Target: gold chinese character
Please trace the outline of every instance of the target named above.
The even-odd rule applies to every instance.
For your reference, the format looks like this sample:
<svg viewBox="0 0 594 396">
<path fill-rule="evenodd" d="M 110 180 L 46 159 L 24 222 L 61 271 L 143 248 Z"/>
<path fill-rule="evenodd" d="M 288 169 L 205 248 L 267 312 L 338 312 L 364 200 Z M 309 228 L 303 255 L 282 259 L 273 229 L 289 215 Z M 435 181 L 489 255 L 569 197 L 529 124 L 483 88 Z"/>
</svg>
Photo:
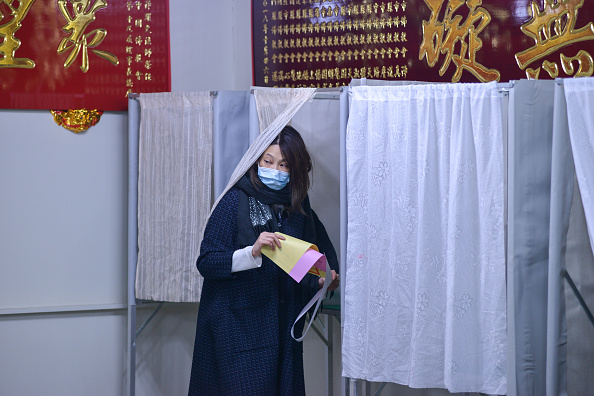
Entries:
<svg viewBox="0 0 594 396">
<path fill-rule="evenodd" d="M 452 78 L 452 82 L 458 82 L 461 77 L 463 70 L 468 70 L 482 82 L 499 80 L 501 74 L 496 70 L 487 68 L 475 61 L 476 53 L 482 46 L 482 42 L 478 36 L 491 21 L 491 16 L 487 10 L 480 6 L 483 0 L 448 0 L 444 19 L 441 23 L 437 20 L 442 6 L 445 0 L 424 0 L 432 12 L 429 21 L 423 21 L 423 37 L 419 53 L 419 61 L 426 57 L 429 66 L 434 67 L 441 53 L 445 53 L 445 59 L 439 71 L 440 77 L 444 74 L 452 60 L 456 66 L 456 70 Z M 463 3 L 469 8 L 467 19 L 461 24 L 462 17 L 454 14 Z M 454 47 L 460 40 L 460 54 L 454 54 Z M 406 20 L 404 16 L 399 23 L 406 24 Z"/>
<path fill-rule="evenodd" d="M 12 5 L 13 1 L 0 1 L 0 4 L 7 6 L 11 11 L 12 19 L 8 22 L 0 25 L 0 40 L 2 40 L 2 44 L 0 44 L 0 68 L 4 67 L 17 68 L 34 68 L 35 64 L 33 60 L 26 58 L 14 58 L 15 52 L 21 45 L 20 40 L 14 37 L 14 33 L 21 27 L 21 22 L 25 17 L 34 1 L 35 0 L 25 0 L 19 1 L 16 10 Z M 9 19 L 0 12 L 0 19 Z"/>
<path fill-rule="evenodd" d="M 594 24 L 590 22 L 581 28 L 575 30 L 575 25 L 579 8 L 583 6 L 583 0 L 560 0 L 554 3 L 550 0 L 546 0 L 542 13 L 535 2 L 531 2 L 530 12 L 532 16 L 530 20 L 520 27 L 523 33 L 534 40 L 535 45 L 515 55 L 518 66 L 523 70 L 531 63 L 573 43 L 589 40 L 594 40 Z M 545 69 L 551 76 L 555 75 L 555 68 L 549 63 L 542 64 Z M 538 77 L 538 71 L 532 71 L 532 77 Z"/>
<path fill-rule="evenodd" d="M 66 6 L 67 0 L 58 0 L 58 6 L 63 16 L 68 23 L 61 28 L 72 36 L 63 38 L 59 44 L 57 51 L 59 55 L 70 50 L 71 51 L 64 64 L 65 69 L 72 65 L 80 52 L 82 52 L 82 60 L 80 68 L 85 74 L 89 70 L 88 48 L 95 48 L 102 42 L 107 34 L 106 29 L 96 29 L 87 34 L 83 34 L 87 26 L 95 20 L 95 13 L 99 10 L 107 7 L 107 2 L 104 0 L 97 0 L 90 6 L 90 0 L 70 0 L 72 5 L 73 14 L 72 16 Z M 91 49 L 92 52 L 115 65 L 120 64 L 116 56 L 108 52 L 95 49 Z"/>
<path fill-rule="evenodd" d="M 559 71 L 558 65 L 556 63 L 548 61 L 545 60 L 543 63 L 543 67 L 546 72 L 553 78 L 554 78 L 558 77 Z"/>
<path fill-rule="evenodd" d="M 587 51 L 581 50 L 573 57 L 568 57 L 563 54 L 560 55 L 561 59 L 562 66 L 565 73 L 572 76 L 574 72 L 574 68 L 572 64 L 573 61 L 578 61 L 579 67 L 575 77 L 590 76 L 593 74 L 594 68 L 594 61 L 591 55 Z"/>
</svg>

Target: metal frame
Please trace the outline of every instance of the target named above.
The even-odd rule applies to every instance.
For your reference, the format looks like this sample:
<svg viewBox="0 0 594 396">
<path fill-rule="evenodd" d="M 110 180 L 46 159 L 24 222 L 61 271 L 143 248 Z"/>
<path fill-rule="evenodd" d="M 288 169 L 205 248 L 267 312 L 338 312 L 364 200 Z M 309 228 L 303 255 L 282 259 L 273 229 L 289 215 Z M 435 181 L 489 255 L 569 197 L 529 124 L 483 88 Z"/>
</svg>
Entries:
<svg viewBox="0 0 594 396">
<path fill-rule="evenodd" d="M 138 230 L 137 225 L 138 191 L 138 174 L 139 160 L 138 156 L 139 138 L 140 105 L 138 101 L 139 93 L 130 93 L 128 103 L 128 184 L 128 275 L 127 304 L 118 306 L 118 309 L 127 309 L 127 352 L 126 395 L 135 396 L 136 345 L 137 339 L 163 306 L 164 302 L 136 300 L 135 293 L 136 266 L 138 257 L 137 246 L 137 240 Z M 333 326 L 331 316 L 341 315 L 325 309 L 322 313 L 328 316 L 327 325 L 327 336 L 313 325 L 315 331 L 327 347 L 327 368 L 328 372 L 327 387 L 327 395 L 332 396 L 333 392 L 333 347 L 332 336 Z M 137 330 L 137 306 L 150 303 L 159 303 L 144 323 Z M 343 88 L 339 89 L 320 89 L 316 91 L 314 99 L 339 100 Z M 219 91 L 210 91 L 211 95 L 216 97 Z M 252 94 L 254 89 L 249 90 Z"/>
</svg>

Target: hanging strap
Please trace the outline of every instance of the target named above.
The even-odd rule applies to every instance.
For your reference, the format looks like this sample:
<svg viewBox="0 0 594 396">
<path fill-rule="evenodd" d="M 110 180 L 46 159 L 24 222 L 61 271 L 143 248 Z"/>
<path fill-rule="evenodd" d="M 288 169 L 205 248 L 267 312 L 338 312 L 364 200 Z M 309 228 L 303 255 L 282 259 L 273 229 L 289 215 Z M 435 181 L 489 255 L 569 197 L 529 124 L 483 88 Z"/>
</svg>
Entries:
<svg viewBox="0 0 594 396">
<path fill-rule="evenodd" d="M 325 275 L 324 282 L 323 286 L 306 305 L 299 314 L 296 319 L 291 329 L 291 336 L 298 342 L 302 342 L 308 331 L 310 327 L 322 301 L 325 295 L 328 288 L 332 281 L 332 276 L 331 272 L 328 267 L 326 257 L 324 254 L 323 259 L 325 266 Z M 315 303 L 316 306 L 307 327 L 300 338 L 295 338 L 294 332 L 294 328 L 297 323 L 306 313 Z"/>
</svg>

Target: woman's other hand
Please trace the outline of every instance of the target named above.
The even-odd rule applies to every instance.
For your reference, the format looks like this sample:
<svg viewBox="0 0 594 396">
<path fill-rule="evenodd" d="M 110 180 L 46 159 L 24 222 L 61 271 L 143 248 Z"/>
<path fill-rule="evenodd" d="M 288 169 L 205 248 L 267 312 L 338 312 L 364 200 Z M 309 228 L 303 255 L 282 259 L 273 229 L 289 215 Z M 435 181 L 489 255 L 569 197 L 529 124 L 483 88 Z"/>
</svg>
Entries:
<svg viewBox="0 0 594 396">
<path fill-rule="evenodd" d="M 340 282 L 339 280 L 339 276 L 334 269 L 331 271 L 332 275 L 332 281 L 327 290 L 330 291 L 336 290 L 339 286 Z M 319 283 L 319 287 L 322 288 L 324 283 L 324 278 L 320 277 L 318 281 Z"/>
<path fill-rule="evenodd" d="M 284 236 L 269 232 L 262 232 L 254 244 L 252 250 L 252 256 L 257 257 L 261 256 L 261 250 L 264 245 L 269 246 L 273 251 L 278 246 L 280 249 L 281 245 L 281 240 L 285 240 Z"/>
</svg>

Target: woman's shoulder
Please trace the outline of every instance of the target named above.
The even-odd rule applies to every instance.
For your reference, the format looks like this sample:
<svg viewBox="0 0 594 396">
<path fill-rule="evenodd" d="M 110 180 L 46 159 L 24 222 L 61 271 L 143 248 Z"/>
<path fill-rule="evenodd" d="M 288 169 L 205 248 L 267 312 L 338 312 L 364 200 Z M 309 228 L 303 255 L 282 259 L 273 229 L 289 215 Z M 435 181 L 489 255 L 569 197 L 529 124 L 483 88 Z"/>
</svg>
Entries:
<svg viewBox="0 0 594 396">
<path fill-rule="evenodd" d="M 222 196 L 218 204 L 219 205 L 225 205 L 236 206 L 239 199 L 239 191 L 236 187 L 232 187 Z"/>
<path fill-rule="evenodd" d="M 233 187 L 223 195 L 212 212 L 211 219 L 214 217 L 218 219 L 222 216 L 223 217 L 227 217 L 227 216 L 237 212 L 238 205 L 239 199 L 239 191 L 234 187 Z"/>
</svg>

